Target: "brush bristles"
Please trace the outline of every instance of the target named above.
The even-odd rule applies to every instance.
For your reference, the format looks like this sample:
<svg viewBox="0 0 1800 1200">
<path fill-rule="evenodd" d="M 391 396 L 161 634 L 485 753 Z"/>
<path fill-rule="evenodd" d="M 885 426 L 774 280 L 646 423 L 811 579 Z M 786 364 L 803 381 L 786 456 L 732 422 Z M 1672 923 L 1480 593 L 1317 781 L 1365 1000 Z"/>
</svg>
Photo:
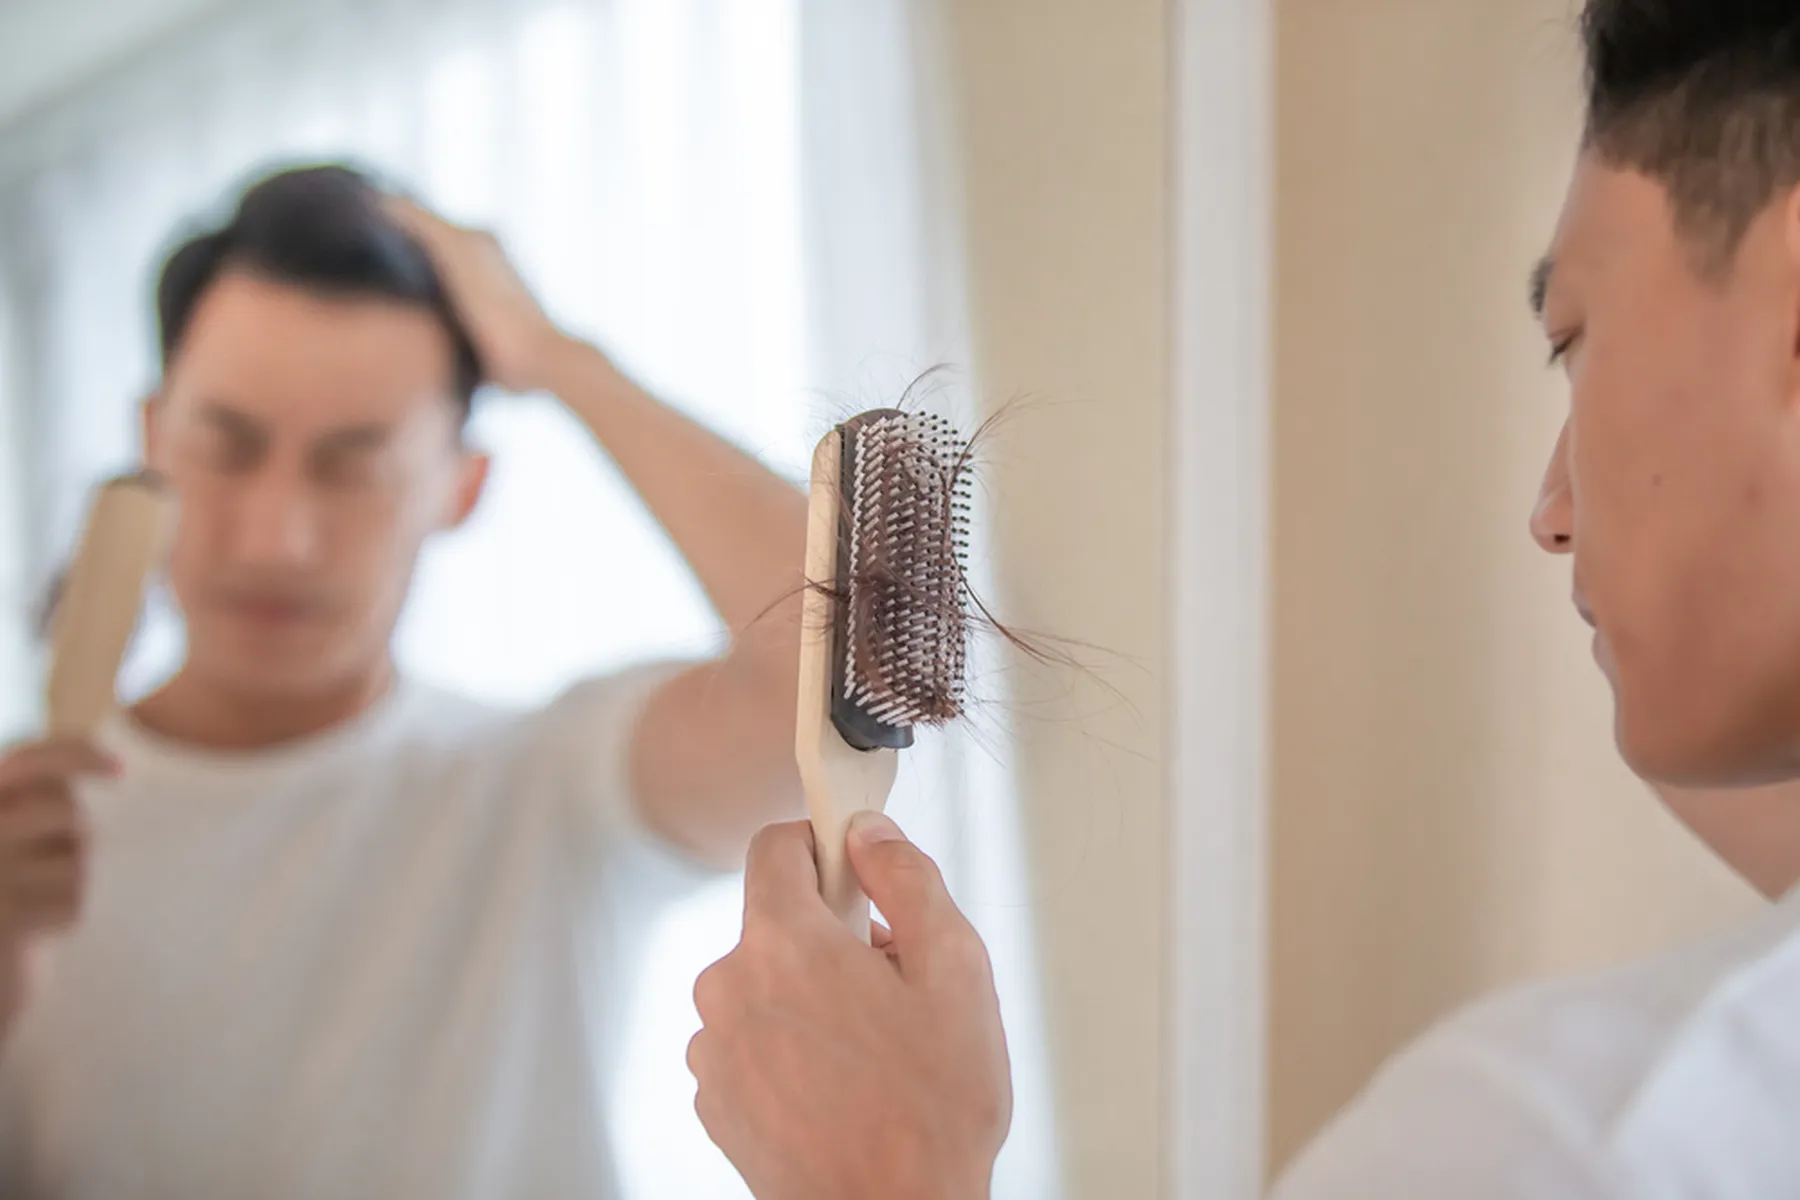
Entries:
<svg viewBox="0 0 1800 1200">
<path fill-rule="evenodd" d="M 926 414 L 894 413 L 880 417 L 856 430 L 851 476 L 846 482 L 850 549 L 845 696 L 878 720 L 893 726 L 940 725 L 962 714 L 969 617 L 965 570 L 969 522 L 969 482 L 965 464 L 967 446 L 948 421 Z"/>
</svg>

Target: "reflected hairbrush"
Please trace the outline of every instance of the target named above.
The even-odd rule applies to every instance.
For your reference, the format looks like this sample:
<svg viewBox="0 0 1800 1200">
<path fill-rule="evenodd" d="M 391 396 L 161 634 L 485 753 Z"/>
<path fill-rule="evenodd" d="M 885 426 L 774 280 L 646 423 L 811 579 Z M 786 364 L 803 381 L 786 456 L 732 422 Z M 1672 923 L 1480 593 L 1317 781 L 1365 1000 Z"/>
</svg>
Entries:
<svg viewBox="0 0 1800 1200">
<path fill-rule="evenodd" d="M 813 458 L 806 568 L 809 583 L 803 616 L 797 755 L 813 824 L 822 894 L 833 912 L 864 939 L 870 937 L 869 906 L 846 859 L 847 824 L 858 811 L 884 808 L 898 771 L 898 752 L 913 745 L 915 727 L 949 723 L 963 712 L 969 613 L 965 570 L 968 524 L 967 445 L 946 420 L 926 414 L 881 409 L 852 418 L 822 439 Z"/>
<path fill-rule="evenodd" d="M 157 477 L 147 472 L 114 478 L 98 488 L 90 507 L 80 545 L 59 586 L 50 617 L 51 658 L 46 687 L 47 728 L 51 738 L 90 739 L 117 702 L 117 677 L 138 622 L 148 582 L 166 547 L 173 502 Z"/>
</svg>

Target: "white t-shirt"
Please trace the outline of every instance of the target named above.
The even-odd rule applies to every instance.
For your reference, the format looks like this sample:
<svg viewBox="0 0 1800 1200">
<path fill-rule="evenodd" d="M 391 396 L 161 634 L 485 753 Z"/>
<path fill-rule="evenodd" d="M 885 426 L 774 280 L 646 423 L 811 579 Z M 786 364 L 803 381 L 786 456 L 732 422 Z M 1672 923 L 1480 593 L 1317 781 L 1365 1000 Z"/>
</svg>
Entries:
<svg viewBox="0 0 1800 1200">
<path fill-rule="evenodd" d="M 1800 1197 L 1800 898 L 1799 891 L 1746 924 L 1670 954 L 1602 974 L 1533 986 L 1486 1001 L 1443 1024 L 1397 1058 L 1297 1162 L 1274 1193 L 1278 1200 L 1438 1200 L 1593 1200 L 1597 1198 L 1755 1200 Z"/>
<path fill-rule="evenodd" d="M 35 1200 L 310 1200 L 601 1197 L 616 1193 L 602 1113 L 634 956 L 655 906 L 703 877 L 640 831 L 628 790 L 627 743 L 660 668 L 581 685 L 534 714 L 502 712 L 410 682 L 356 720 L 322 736 L 265 753 L 196 754 L 117 721 L 105 739 L 125 763 L 123 778 L 84 793 L 94 832 L 87 906 L 78 928 L 50 951 L 45 986 L 21 1019 L 0 1060 L 0 1195 Z"/>
</svg>

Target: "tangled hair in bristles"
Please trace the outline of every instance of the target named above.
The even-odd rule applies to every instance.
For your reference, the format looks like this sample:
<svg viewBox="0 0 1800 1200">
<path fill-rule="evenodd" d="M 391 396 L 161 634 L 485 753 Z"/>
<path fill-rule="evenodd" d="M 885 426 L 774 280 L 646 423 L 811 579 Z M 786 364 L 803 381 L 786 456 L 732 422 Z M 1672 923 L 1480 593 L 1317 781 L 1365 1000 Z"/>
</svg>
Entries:
<svg viewBox="0 0 1800 1200">
<path fill-rule="evenodd" d="M 942 364 L 912 378 L 889 408 L 852 416 L 863 403 L 846 396 L 823 397 L 843 415 L 831 426 L 842 434 L 878 415 L 909 418 L 946 439 L 918 460 L 931 468 L 899 478 L 915 507 L 938 505 L 947 496 L 950 534 L 933 553 L 902 549 L 898 558 L 880 549 L 898 545 L 883 529 L 856 555 L 849 544 L 857 502 L 854 448 L 839 469 L 841 526 L 835 578 L 807 579 L 766 607 L 750 626 L 797 617 L 795 601 L 806 592 L 829 598 L 833 617 L 832 717 L 851 745 L 864 749 L 911 744 L 911 726 L 888 726 L 850 697 L 889 693 L 903 704 L 885 710 L 894 718 L 917 716 L 919 725 L 961 724 L 993 700 L 1013 707 L 1010 700 L 982 693 L 982 678 L 969 676 L 978 639 L 996 639 L 1032 663 L 1094 681 L 1118 699 L 1122 698 L 1084 658 L 1089 654 L 1116 661 L 1119 656 L 1099 646 L 1009 626 L 987 603 L 969 572 L 971 501 L 1001 428 L 1043 402 L 1021 396 L 997 406 L 965 439 L 953 423 L 929 414 L 957 371 Z M 940 564 L 935 573 L 903 569 L 928 557 Z M 860 717 L 855 731 L 845 729 L 846 716 Z M 848 636 L 854 614 L 856 637 Z"/>
<path fill-rule="evenodd" d="M 963 714 L 970 617 L 966 567 L 970 505 L 969 447 L 949 421 L 932 414 L 885 410 L 857 417 L 845 425 L 844 520 L 839 585 L 845 625 L 843 697 L 882 724 L 900 727 L 943 725 Z"/>
</svg>

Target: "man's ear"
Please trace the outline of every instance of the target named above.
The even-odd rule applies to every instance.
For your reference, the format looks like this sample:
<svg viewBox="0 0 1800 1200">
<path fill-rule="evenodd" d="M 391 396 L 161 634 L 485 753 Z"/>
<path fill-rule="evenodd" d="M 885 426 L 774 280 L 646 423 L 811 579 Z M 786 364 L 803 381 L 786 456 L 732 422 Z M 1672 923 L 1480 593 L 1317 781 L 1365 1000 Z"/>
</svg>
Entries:
<svg viewBox="0 0 1800 1200">
<path fill-rule="evenodd" d="M 491 457 L 488 453 L 466 448 L 461 455 L 455 487 L 450 497 L 450 506 L 444 517 L 443 528 L 447 530 L 458 528 L 467 521 L 474 511 L 484 491 L 491 470 Z"/>
<path fill-rule="evenodd" d="M 163 416 L 166 407 L 160 386 L 144 398 L 140 405 L 140 422 L 142 438 L 142 465 L 148 469 L 166 474 L 165 448 L 166 440 L 162 432 Z"/>
<path fill-rule="evenodd" d="M 1800 266 L 1800 185 L 1789 191 L 1782 205 L 1782 232 L 1788 252 L 1788 258 L 1791 266 Z"/>
</svg>

